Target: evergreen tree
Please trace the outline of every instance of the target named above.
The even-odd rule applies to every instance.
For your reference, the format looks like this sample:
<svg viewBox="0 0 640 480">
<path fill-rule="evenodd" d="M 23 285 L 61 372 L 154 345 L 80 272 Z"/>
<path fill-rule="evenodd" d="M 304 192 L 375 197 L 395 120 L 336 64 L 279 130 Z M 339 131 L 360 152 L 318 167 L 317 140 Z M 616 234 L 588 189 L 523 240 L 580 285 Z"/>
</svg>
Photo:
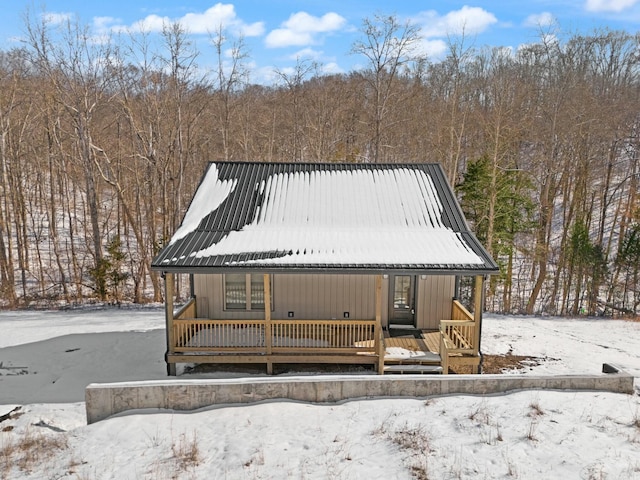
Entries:
<svg viewBox="0 0 640 480">
<path fill-rule="evenodd" d="M 107 250 L 106 255 L 96 262 L 96 266 L 88 272 L 93 281 L 94 285 L 94 289 L 100 300 L 106 300 L 110 297 L 119 303 L 121 295 L 121 288 L 125 281 L 129 278 L 129 274 L 122 271 L 122 265 L 125 259 L 125 255 L 122 249 L 121 239 L 117 236 L 113 236 L 110 240 L 107 246 Z"/>
<path fill-rule="evenodd" d="M 640 306 L 640 223 L 633 223 L 626 232 L 621 244 L 615 261 L 616 267 L 620 269 L 624 275 L 624 279 L 623 288 L 621 293 L 622 309 L 628 311 L 628 300 L 632 301 L 631 309 L 636 315 Z"/>
<path fill-rule="evenodd" d="M 503 296 L 503 310 L 507 311 L 511 309 L 511 293 L 513 261 L 516 250 L 516 238 L 518 234 L 530 232 L 533 227 L 532 214 L 534 207 L 531 197 L 532 186 L 524 172 L 516 169 L 492 169 L 489 157 L 486 155 L 469 164 L 462 183 L 457 187 L 461 197 L 461 206 L 477 237 L 487 248 L 499 264 L 504 285 Z M 493 221 L 489 222 L 489 200 L 494 197 Z M 497 279 L 494 275 L 492 280 L 494 287 Z M 489 225 L 492 225 L 493 230 L 489 236 Z M 491 178 L 495 170 L 497 178 Z"/>
<path fill-rule="evenodd" d="M 599 290 L 607 274 L 606 260 L 601 246 L 592 241 L 590 237 L 588 227 L 584 221 L 576 221 L 572 229 L 569 244 L 569 283 L 575 278 L 575 288 L 572 312 L 574 315 L 585 313 L 592 315 L 596 313 Z M 582 307 L 585 299 L 587 303 L 587 311 Z"/>
</svg>

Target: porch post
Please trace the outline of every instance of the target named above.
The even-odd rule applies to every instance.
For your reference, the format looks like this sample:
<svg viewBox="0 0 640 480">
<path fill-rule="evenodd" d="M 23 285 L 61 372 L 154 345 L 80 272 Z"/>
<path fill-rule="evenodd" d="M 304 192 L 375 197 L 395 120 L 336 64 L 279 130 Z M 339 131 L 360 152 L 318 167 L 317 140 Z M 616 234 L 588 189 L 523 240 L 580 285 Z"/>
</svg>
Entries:
<svg viewBox="0 0 640 480">
<path fill-rule="evenodd" d="M 167 366 L 167 374 L 170 376 L 176 376 L 176 367 L 175 363 L 169 363 L 168 358 L 169 354 L 173 354 L 175 342 L 174 340 L 173 321 L 173 311 L 174 307 L 173 303 L 174 291 L 174 274 L 166 272 L 164 276 L 165 286 L 165 306 L 166 328 L 166 335 L 167 349 L 165 355 L 165 359 Z"/>
<path fill-rule="evenodd" d="M 480 341 L 482 317 L 484 302 L 484 275 L 479 275 L 475 277 L 474 300 L 474 320 L 475 326 L 473 343 L 474 341 L 474 354 L 477 355 L 480 351 Z"/>
<path fill-rule="evenodd" d="M 375 310 L 376 322 L 374 332 L 375 339 L 374 341 L 375 349 L 378 354 L 378 372 L 381 376 L 384 372 L 384 362 L 385 350 L 381 323 L 382 311 L 382 275 L 377 275 L 375 283 Z"/>
<path fill-rule="evenodd" d="M 273 374 L 273 368 L 270 356 L 272 353 L 272 336 L 271 313 L 271 307 L 270 302 L 271 298 L 270 289 L 270 275 L 265 273 L 263 276 L 263 280 L 265 317 L 265 343 L 267 359 L 267 374 Z"/>
</svg>

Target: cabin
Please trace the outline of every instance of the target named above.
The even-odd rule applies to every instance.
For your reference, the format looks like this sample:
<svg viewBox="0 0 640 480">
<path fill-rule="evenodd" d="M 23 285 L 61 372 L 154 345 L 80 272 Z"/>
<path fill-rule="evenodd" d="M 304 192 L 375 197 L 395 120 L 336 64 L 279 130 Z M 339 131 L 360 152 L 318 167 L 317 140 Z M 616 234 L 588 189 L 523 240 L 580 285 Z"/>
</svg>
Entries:
<svg viewBox="0 0 640 480">
<path fill-rule="evenodd" d="M 378 164 L 215 162 L 208 165 L 180 227 L 153 261 L 152 269 L 162 272 L 165 281 L 167 345 L 166 358 L 168 375 L 175 375 L 177 363 L 261 363 L 272 374 L 274 364 L 368 364 L 378 373 L 448 373 L 450 368 L 467 364 L 475 373 L 481 369 L 481 333 L 484 281 L 499 268 L 471 231 L 439 164 Z M 174 287 L 176 274 L 188 274 L 192 297 L 176 311 L 174 304 Z M 459 299 L 461 284 L 471 284 L 471 300 L 465 305 Z"/>
</svg>

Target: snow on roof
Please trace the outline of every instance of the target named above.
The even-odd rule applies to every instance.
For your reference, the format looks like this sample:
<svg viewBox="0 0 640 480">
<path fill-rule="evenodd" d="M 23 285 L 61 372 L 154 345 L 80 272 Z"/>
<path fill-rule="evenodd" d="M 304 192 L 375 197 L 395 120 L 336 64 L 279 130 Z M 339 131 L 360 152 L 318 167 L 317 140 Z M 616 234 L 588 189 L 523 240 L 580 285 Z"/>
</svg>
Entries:
<svg viewBox="0 0 640 480">
<path fill-rule="evenodd" d="M 481 257 L 478 253 L 480 246 L 471 244 L 464 219 L 440 169 L 432 169 L 439 175 L 437 188 L 431 173 L 424 165 L 343 165 L 260 164 L 238 163 L 232 166 L 222 163 L 211 165 L 196 193 L 182 224 L 172 239 L 166 252 L 162 251 L 154 265 L 287 267 L 318 266 L 327 268 L 380 266 L 394 268 L 464 265 L 493 270 L 496 265 L 485 255 Z M 441 197 L 448 195 L 445 209 Z M 220 169 L 225 169 L 224 179 L 220 177 Z"/>
<path fill-rule="evenodd" d="M 181 225 L 171 238 L 170 245 L 181 239 L 197 228 L 203 218 L 213 211 L 217 209 L 220 205 L 233 191 L 237 184 L 237 180 L 220 180 L 218 177 L 218 170 L 216 164 L 212 164 L 206 173 L 199 186 L 186 213 Z"/>
<path fill-rule="evenodd" d="M 379 262 L 398 264 L 414 264 L 454 263 L 479 264 L 483 261 L 450 229 L 443 226 L 441 220 L 442 206 L 437 197 L 432 181 L 424 172 L 402 169 L 396 171 L 362 170 L 358 171 L 302 172 L 275 175 L 268 178 L 264 189 L 265 201 L 252 223 L 237 231 L 231 232 L 218 243 L 192 254 L 197 258 L 226 255 L 236 255 L 248 252 L 283 252 L 283 256 L 267 259 L 259 259 L 259 263 L 290 264 L 374 264 Z M 253 263 L 257 260 L 248 260 L 240 263 Z"/>
<path fill-rule="evenodd" d="M 398 265 L 425 264 L 482 264 L 482 259 L 471 250 L 457 234 L 446 229 L 438 229 L 431 232 L 425 232 L 418 229 L 407 229 L 379 231 L 364 228 L 358 229 L 315 233 L 306 229 L 262 227 L 251 225 L 239 232 L 232 232 L 217 244 L 193 254 L 197 258 L 226 255 L 231 256 L 250 252 L 255 253 L 284 252 L 281 256 L 233 261 L 229 264 L 275 264 L 328 265 L 332 264 L 369 265 L 380 263 Z"/>
</svg>

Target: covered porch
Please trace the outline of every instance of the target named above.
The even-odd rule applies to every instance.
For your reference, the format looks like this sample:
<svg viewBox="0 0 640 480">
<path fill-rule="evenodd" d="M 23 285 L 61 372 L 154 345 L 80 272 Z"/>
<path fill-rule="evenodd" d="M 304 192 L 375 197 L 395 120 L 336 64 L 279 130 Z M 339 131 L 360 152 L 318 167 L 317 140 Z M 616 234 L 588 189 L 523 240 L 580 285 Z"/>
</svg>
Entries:
<svg viewBox="0 0 640 480">
<path fill-rule="evenodd" d="M 235 162 L 210 163 L 179 228 L 151 264 L 164 275 L 167 325 L 167 364 L 170 375 L 176 373 L 175 363 L 264 363 L 269 374 L 277 363 L 368 364 L 380 374 L 410 370 L 448 373 L 451 363 L 467 362 L 478 371 L 484 277 L 498 272 L 498 266 L 470 230 L 442 168 L 437 163 L 370 164 Z M 174 275 L 189 275 L 192 300 L 174 314 Z M 422 341 L 423 332 L 432 345 L 429 351 L 404 349 L 396 344 L 400 336 Z M 457 301 L 460 278 L 475 278 L 473 299 L 463 304 Z"/>
<path fill-rule="evenodd" d="M 165 273 L 166 301 L 167 343 L 166 361 L 168 373 L 175 376 L 177 363 L 201 363 L 224 364 L 256 363 L 266 365 L 267 374 L 273 374 L 273 364 L 324 364 L 328 363 L 370 365 L 378 373 L 449 373 L 449 367 L 469 364 L 476 373 L 480 367 L 480 332 L 484 276 L 475 275 L 474 314 L 470 313 L 458 300 L 452 299 L 449 317 L 439 321 L 438 329 L 415 329 L 406 335 L 390 336 L 387 327 L 383 325 L 383 275 L 375 275 L 375 318 L 356 319 L 308 319 L 272 318 L 270 274 L 263 274 L 264 306 L 262 318 L 222 319 L 199 315 L 196 299 L 192 298 L 175 313 L 173 302 L 174 274 Z"/>
</svg>

